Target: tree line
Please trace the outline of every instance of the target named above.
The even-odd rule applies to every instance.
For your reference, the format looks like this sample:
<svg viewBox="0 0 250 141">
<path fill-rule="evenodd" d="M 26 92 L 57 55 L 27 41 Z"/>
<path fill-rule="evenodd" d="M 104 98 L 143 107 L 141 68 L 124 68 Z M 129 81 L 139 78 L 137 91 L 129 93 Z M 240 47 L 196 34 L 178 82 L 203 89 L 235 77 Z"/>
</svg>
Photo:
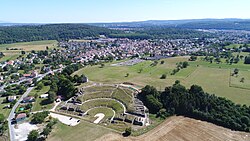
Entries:
<svg viewBox="0 0 250 141">
<path fill-rule="evenodd" d="M 141 30 L 136 29 L 128 33 L 128 32 L 117 30 L 112 30 L 107 28 L 99 27 L 83 24 L 47 24 L 45 25 L 34 25 L 12 26 L 0 26 L 0 44 L 6 44 L 18 42 L 24 42 L 44 40 L 55 40 L 62 41 L 62 40 L 66 41 L 72 39 L 83 39 L 87 37 L 98 38 L 100 34 L 109 37 L 118 38 L 141 39 L 153 39 L 157 38 L 166 39 L 183 39 L 212 37 L 215 35 L 208 33 L 192 30 L 187 29 L 171 28 L 163 26 L 151 27 L 145 27 Z"/>
<path fill-rule="evenodd" d="M 168 87 L 167 86 L 163 92 L 159 92 L 155 87 L 147 85 L 143 88 L 141 92 L 138 96 L 149 110 L 149 112 L 163 118 L 176 114 L 190 117 L 210 122 L 220 126 L 222 126 L 233 130 L 250 132 L 250 106 L 236 104 L 226 98 L 218 97 L 213 94 L 209 94 L 203 91 L 202 87 L 196 85 L 192 85 L 188 90 L 177 80 L 173 86 Z"/>
<path fill-rule="evenodd" d="M 60 41 L 61 40 L 78 39 L 82 39 L 86 37 L 93 37 L 95 38 L 100 36 L 98 35 L 104 35 L 108 36 L 109 34 L 120 33 L 121 31 L 112 30 L 105 28 L 92 26 L 84 24 L 49 24 L 45 25 L 35 25 L 15 26 L 0 27 L 0 44 L 12 43 L 19 42 L 25 42 L 43 40 L 56 40 Z"/>
</svg>

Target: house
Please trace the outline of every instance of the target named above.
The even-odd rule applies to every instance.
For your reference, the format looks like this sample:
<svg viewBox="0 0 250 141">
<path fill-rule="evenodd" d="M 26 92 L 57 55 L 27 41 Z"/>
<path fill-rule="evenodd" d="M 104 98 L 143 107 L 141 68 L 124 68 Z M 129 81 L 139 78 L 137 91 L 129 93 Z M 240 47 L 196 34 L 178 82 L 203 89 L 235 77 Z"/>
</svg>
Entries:
<svg viewBox="0 0 250 141">
<path fill-rule="evenodd" d="M 17 115 L 15 119 L 17 121 L 15 122 L 20 122 L 25 120 L 27 116 L 26 113 L 21 113 Z"/>
<path fill-rule="evenodd" d="M 35 98 L 33 96 L 29 96 L 24 98 L 23 97 L 22 103 L 30 103 L 35 101 Z"/>
<path fill-rule="evenodd" d="M 43 94 L 38 97 L 42 98 L 47 98 L 48 96 L 48 94 Z"/>
<path fill-rule="evenodd" d="M 32 71 L 31 76 L 33 78 L 38 76 L 38 72 L 36 71 Z"/>
<path fill-rule="evenodd" d="M 8 102 L 14 102 L 12 101 L 16 100 L 16 96 L 8 96 L 7 98 Z"/>
<path fill-rule="evenodd" d="M 31 74 L 23 74 L 23 76 L 27 78 L 31 78 Z"/>
</svg>

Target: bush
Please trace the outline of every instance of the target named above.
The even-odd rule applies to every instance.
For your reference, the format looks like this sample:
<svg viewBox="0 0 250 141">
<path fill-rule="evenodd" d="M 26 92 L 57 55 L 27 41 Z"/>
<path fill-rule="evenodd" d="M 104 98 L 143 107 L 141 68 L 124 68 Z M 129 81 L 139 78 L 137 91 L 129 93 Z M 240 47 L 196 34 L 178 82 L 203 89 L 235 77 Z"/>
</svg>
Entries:
<svg viewBox="0 0 250 141">
<path fill-rule="evenodd" d="M 124 134 L 123 132 L 123 136 L 127 137 L 127 136 L 131 135 L 132 130 L 130 126 L 129 128 L 126 128 Z"/>
<path fill-rule="evenodd" d="M 164 74 L 159 78 L 162 79 L 166 79 L 167 75 L 166 77 L 166 74 Z"/>
<path fill-rule="evenodd" d="M 34 124 L 39 124 L 43 123 L 45 118 L 48 116 L 49 112 L 47 111 L 43 111 L 45 112 L 36 113 L 34 114 L 32 120 L 30 121 Z"/>
<path fill-rule="evenodd" d="M 26 140 L 31 141 L 36 141 L 38 139 L 39 135 L 38 131 L 34 130 L 32 130 L 28 135 L 28 139 Z"/>
</svg>

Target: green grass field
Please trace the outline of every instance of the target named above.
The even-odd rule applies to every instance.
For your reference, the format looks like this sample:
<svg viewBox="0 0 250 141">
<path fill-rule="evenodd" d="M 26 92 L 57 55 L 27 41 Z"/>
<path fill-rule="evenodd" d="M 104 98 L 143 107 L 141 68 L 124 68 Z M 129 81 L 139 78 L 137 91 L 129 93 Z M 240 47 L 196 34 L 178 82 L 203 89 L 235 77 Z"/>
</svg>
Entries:
<svg viewBox="0 0 250 141">
<path fill-rule="evenodd" d="M 33 105 L 32 112 L 37 111 L 44 110 L 48 110 L 52 108 L 53 107 L 53 103 L 51 104 L 46 104 L 46 100 L 48 99 L 44 98 L 39 98 L 39 96 L 48 92 L 50 87 L 49 86 L 45 86 L 40 90 L 33 89 L 30 93 L 29 96 L 33 96 L 37 95 L 38 97 L 37 96 L 36 100 Z"/>
<path fill-rule="evenodd" d="M 250 71 L 245 71 L 241 70 L 237 76 L 232 76 L 232 75 L 230 76 L 231 80 L 230 86 L 235 87 L 246 89 L 249 89 L 250 91 Z M 244 78 L 243 82 L 242 80 L 241 82 L 242 78 Z M 234 70 L 230 71 L 233 72 L 233 71 Z"/>
<path fill-rule="evenodd" d="M 97 86 L 89 87 L 84 89 L 85 92 L 83 96 L 80 97 L 81 100 L 84 101 L 92 99 L 101 98 L 110 98 L 115 99 L 123 103 L 129 111 L 133 111 L 133 106 L 132 95 L 133 91 L 130 90 L 125 88 L 121 88 L 119 87 L 117 88 L 113 86 L 107 86 L 103 85 L 105 86 Z"/>
<path fill-rule="evenodd" d="M 37 51 L 40 50 L 46 50 L 47 45 L 49 48 L 50 49 L 56 48 L 57 46 L 57 41 L 53 40 L 46 40 L 44 41 L 40 41 L 28 42 L 18 43 L 8 44 L 4 44 L 0 45 L 0 52 L 3 52 L 5 56 L 4 57 L 0 59 L 0 61 L 13 60 L 17 58 L 18 58 L 19 55 L 21 55 L 21 50 L 28 52 L 32 51 L 33 50 Z M 9 49 L 13 49 L 15 48 L 19 50 L 7 50 L 7 48 Z"/>
<path fill-rule="evenodd" d="M 231 44 L 227 46 L 226 47 L 226 48 L 230 48 L 230 49 L 234 48 L 238 48 L 244 44 Z M 248 46 L 250 45 L 249 43 Z"/>
<path fill-rule="evenodd" d="M 48 139 L 48 141 L 92 141 L 104 135 L 112 132 L 112 130 L 107 128 L 90 123 L 89 122 L 81 121 L 81 123 L 79 125 L 75 126 L 74 127 L 65 125 L 61 123 L 58 123 L 55 128 L 52 132 Z"/>
<path fill-rule="evenodd" d="M 3 105 L 2 101 L 3 103 L 3 100 L 7 99 L 5 97 L 1 97 L 0 100 L 0 113 L 4 115 L 5 119 L 6 118 L 8 117 L 11 110 L 12 109 L 5 108 L 7 109 L 2 109 L 7 105 L 9 105 L 9 103 L 4 103 Z"/>
<path fill-rule="evenodd" d="M 89 109 L 96 107 L 100 107 L 100 106 L 104 107 L 108 107 L 113 109 L 114 110 L 118 113 L 122 113 L 123 112 L 123 108 L 121 104 L 113 100 L 110 100 L 101 99 L 97 100 L 89 101 L 83 104 L 82 107 L 83 110 L 86 111 Z"/>
<path fill-rule="evenodd" d="M 89 111 L 88 113 L 89 114 L 83 117 L 89 119 L 90 122 L 92 122 L 96 120 L 96 118 L 94 116 L 99 113 L 103 113 L 105 116 L 101 121 L 101 122 L 105 122 L 106 121 L 110 118 L 113 117 L 114 114 L 112 110 L 108 108 L 102 107 L 98 107 L 100 108 L 95 108 Z"/>
<path fill-rule="evenodd" d="M 112 84 L 117 83 L 130 82 L 142 87 L 146 85 L 151 85 L 155 86 L 159 90 L 164 90 L 165 87 L 173 84 L 176 80 L 180 80 L 182 84 L 188 87 L 194 84 L 201 85 L 206 92 L 220 96 L 225 97 L 237 103 L 250 105 L 250 90 L 230 87 L 229 83 L 230 75 L 230 70 L 236 68 L 242 71 L 248 72 L 250 69 L 250 65 L 244 64 L 242 59 L 238 64 L 231 64 L 233 65 L 226 64 L 224 59 L 222 59 L 222 63 L 219 64 L 202 61 L 200 57 L 198 60 L 193 62 L 189 62 L 190 66 L 187 68 L 181 70 L 175 75 L 170 75 L 171 71 L 176 67 L 176 63 L 183 61 L 188 61 L 188 57 L 176 57 L 172 58 L 164 59 L 165 63 L 163 64 L 158 63 L 158 65 L 154 67 L 150 66 L 152 63 L 152 61 L 145 61 L 141 63 L 137 64 L 133 66 L 122 66 L 116 67 L 105 64 L 105 68 L 101 68 L 98 66 L 88 66 L 74 73 L 79 75 L 84 73 L 90 80 L 95 82 L 110 83 Z M 167 74 L 167 79 L 160 79 L 162 74 Z M 245 80 L 247 85 L 248 77 L 246 76 Z M 141 73 L 139 73 L 139 69 L 143 69 Z M 130 73 L 128 77 L 126 77 L 126 73 Z"/>
</svg>

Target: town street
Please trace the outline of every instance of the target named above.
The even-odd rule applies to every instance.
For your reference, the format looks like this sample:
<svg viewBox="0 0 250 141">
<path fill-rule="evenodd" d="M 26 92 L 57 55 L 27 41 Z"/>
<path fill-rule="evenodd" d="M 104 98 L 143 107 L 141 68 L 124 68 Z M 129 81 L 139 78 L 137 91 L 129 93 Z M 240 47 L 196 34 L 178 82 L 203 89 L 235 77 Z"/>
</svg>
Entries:
<svg viewBox="0 0 250 141">
<path fill-rule="evenodd" d="M 31 92 L 34 87 L 30 87 L 28 88 L 27 89 L 27 90 L 16 103 L 13 107 L 11 111 L 7 120 L 8 120 L 9 133 L 10 137 L 10 141 L 15 141 L 14 125 L 11 125 L 12 119 L 16 118 L 15 117 L 15 113 L 16 109 L 23 99 L 23 98 L 27 97 L 30 92 Z M 43 77 L 44 77 L 49 74 L 60 70 L 61 69 L 55 69 L 57 70 L 50 71 L 44 74 L 39 74 L 37 81 L 39 81 L 43 79 Z"/>
<path fill-rule="evenodd" d="M 28 95 L 34 87 L 29 87 L 27 90 L 16 103 L 13 107 L 8 118 L 8 124 L 10 136 L 10 141 L 15 141 L 15 140 L 14 125 L 11 125 L 12 119 L 15 118 L 15 111 L 19 104 L 20 104 L 24 97 L 28 96 Z"/>
</svg>

